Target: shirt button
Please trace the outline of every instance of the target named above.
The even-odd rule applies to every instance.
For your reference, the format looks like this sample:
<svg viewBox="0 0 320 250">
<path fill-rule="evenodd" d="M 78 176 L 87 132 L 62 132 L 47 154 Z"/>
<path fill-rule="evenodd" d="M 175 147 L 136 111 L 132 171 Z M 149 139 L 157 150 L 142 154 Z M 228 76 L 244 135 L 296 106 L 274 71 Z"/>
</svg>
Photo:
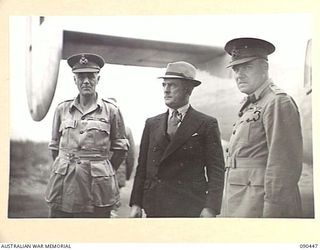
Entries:
<svg viewBox="0 0 320 250">
<path fill-rule="evenodd" d="M 158 183 L 161 183 L 162 182 L 161 179 L 158 179 Z"/>
<path fill-rule="evenodd" d="M 236 133 L 235 129 L 232 133 L 234 135 Z"/>
<path fill-rule="evenodd" d="M 85 120 L 85 117 L 81 117 L 81 120 Z"/>
<path fill-rule="evenodd" d="M 83 134 L 85 132 L 81 130 L 80 133 L 81 134 Z"/>
<path fill-rule="evenodd" d="M 184 165 L 184 163 L 180 163 L 180 167 L 183 167 Z"/>
</svg>

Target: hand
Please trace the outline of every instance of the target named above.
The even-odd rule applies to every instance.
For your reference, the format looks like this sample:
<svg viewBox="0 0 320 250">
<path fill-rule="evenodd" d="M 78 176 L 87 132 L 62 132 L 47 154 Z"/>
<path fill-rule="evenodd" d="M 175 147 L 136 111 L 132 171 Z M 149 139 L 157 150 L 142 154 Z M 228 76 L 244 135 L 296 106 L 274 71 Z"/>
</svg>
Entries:
<svg viewBox="0 0 320 250">
<path fill-rule="evenodd" d="M 114 150 L 112 156 L 110 160 L 112 167 L 116 170 L 120 167 L 121 163 L 125 160 L 126 155 L 126 151 L 120 150 Z"/>
<path fill-rule="evenodd" d="M 131 209 L 129 217 L 132 218 L 141 218 L 142 216 L 142 211 L 141 207 L 137 205 L 133 205 L 131 208 Z"/>
<path fill-rule="evenodd" d="M 203 209 L 200 214 L 200 217 L 208 218 L 212 217 L 216 217 L 216 215 L 215 211 L 211 208 L 203 208 Z"/>
<path fill-rule="evenodd" d="M 58 150 L 51 150 L 53 160 L 54 162 L 57 156 L 58 156 L 59 152 Z"/>
</svg>

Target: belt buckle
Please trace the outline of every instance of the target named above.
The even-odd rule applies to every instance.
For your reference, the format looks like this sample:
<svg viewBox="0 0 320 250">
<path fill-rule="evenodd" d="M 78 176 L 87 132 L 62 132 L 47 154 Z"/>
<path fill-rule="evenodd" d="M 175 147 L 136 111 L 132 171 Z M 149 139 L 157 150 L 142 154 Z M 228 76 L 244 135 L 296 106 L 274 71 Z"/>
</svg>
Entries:
<svg viewBox="0 0 320 250">
<path fill-rule="evenodd" d="M 74 162 L 81 163 L 80 158 L 79 157 L 75 157 L 77 156 L 73 153 L 68 153 L 68 157 L 70 162 Z"/>
</svg>

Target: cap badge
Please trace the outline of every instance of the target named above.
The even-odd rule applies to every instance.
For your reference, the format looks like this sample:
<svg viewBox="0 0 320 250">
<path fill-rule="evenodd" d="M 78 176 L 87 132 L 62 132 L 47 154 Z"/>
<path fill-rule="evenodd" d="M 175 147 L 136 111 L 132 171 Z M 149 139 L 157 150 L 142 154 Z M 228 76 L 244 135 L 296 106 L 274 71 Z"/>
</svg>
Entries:
<svg viewBox="0 0 320 250">
<path fill-rule="evenodd" d="M 87 60 L 83 54 L 79 61 L 80 64 L 87 64 L 88 62 L 88 58 Z"/>
<path fill-rule="evenodd" d="M 240 51 L 237 49 L 233 49 L 231 53 L 231 56 L 234 58 L 238 58 L 240 55 Z"/>
</svg>

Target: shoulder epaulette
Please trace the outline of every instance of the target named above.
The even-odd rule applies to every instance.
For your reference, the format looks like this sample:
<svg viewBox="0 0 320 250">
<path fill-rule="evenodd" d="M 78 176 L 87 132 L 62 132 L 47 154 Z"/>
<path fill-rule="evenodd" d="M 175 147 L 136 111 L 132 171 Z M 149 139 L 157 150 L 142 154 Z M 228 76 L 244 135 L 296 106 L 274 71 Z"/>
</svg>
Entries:
<svg viewBox="0 0 320 250">
<path fill-rule="evenodd" d="M 71 102 L 75 99 L 70 99 L 63 101 L 58 104 L 59 105 L 60 105 L 67 102 Z"/>
<path fill-rule="evenodd" d="M 108 99 L 104 99 L 102 98 L 103 101 L 114 105 L 116 107 L 118 107 L 117 103 L 111 99 L 107 98 Z"/>
<path fill-rule="evenodd" d="M 286 92 L 280 88 L 273 84 L 270 84 L 269 87 L 273 93 L 277 94 L 275 95 L 286 94 Z"/>
</svg>

